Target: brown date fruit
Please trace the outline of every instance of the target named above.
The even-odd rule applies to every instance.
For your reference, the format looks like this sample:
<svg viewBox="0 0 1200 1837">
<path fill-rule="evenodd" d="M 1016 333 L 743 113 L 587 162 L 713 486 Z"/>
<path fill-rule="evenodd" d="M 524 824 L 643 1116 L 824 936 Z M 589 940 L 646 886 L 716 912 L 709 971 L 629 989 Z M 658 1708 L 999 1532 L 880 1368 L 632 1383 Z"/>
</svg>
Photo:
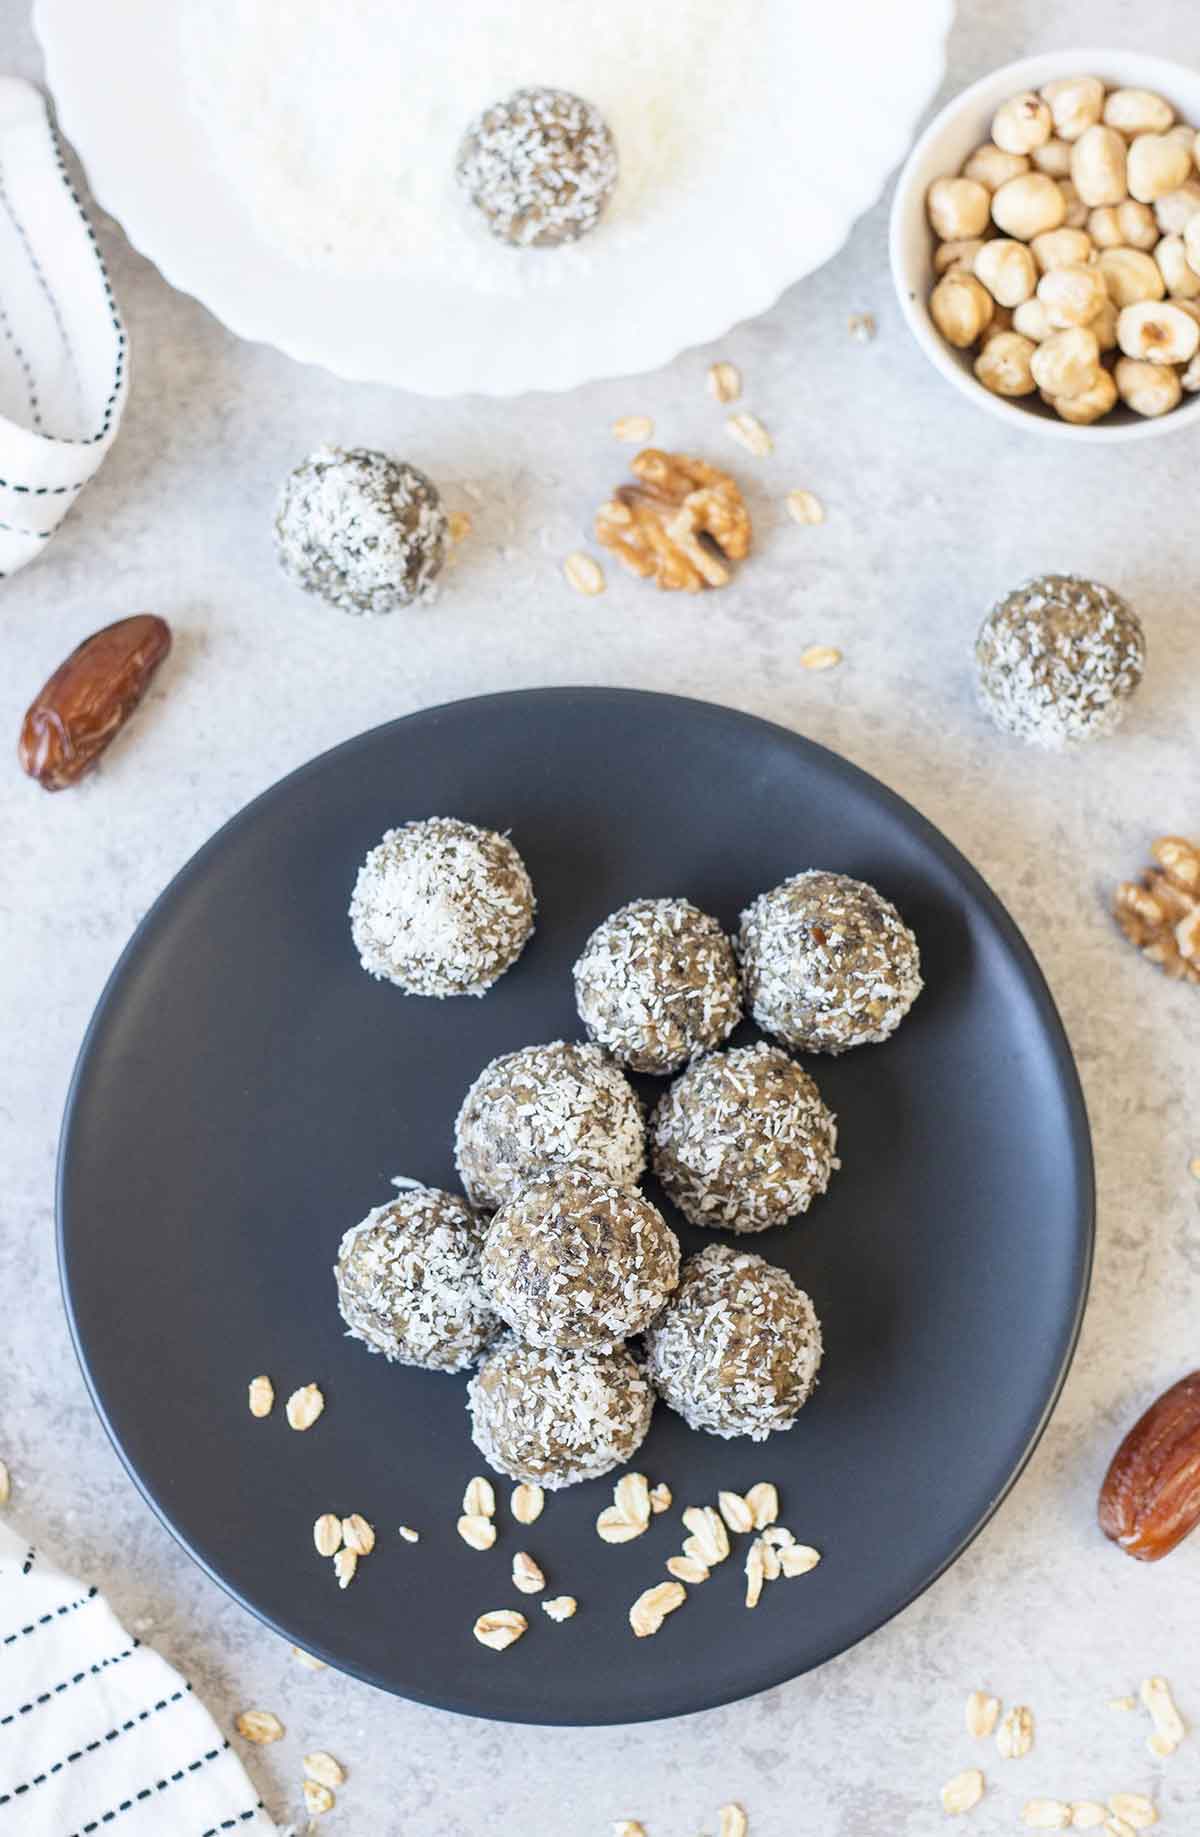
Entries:
<svg viewBox="0 0 1200 1837">
<path fill-rule="evenodd" d="M 18 759 L 23 770 L 50 792 L 72 786 L 92 766 L 138 706 L 157 668 L 171 648 L 171 631 L 166 622 L 153 614 L 138 614 L 105 627 L 81 643 L 56 670 L 33 701 L 24 718 L 18 745 Z"/>
<path fill-rule="evenodd" d="M 1155 1561 L 1168 1554 L 1200 1523 L 1200 1374 L 1198 1370 L 1180 1380 L 1153 1403 L 1127 1434 L 1115 1454 L 1101 1488 L 1098 1515 L 1102 1532 L 1138 1561 Z"/>
</svg>

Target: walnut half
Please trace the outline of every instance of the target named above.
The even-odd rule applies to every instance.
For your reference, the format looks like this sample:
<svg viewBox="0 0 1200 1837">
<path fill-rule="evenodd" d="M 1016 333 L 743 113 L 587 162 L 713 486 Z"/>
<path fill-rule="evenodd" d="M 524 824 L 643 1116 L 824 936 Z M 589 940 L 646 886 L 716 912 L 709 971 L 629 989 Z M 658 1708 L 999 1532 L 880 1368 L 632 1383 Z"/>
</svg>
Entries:
<svg viewBox="0 0 1200 1837">
<path fill-rule="evenodd" d="M 744 559 L 751 545 L 751 522 L 737 483 L 728 475 L 698 459 L 648 448 L 635 455 L 631 467 L 637 483 L 619 487 L 611 500 L 600 507 L 595 520 L 595 536 L 629 571 L 642 578 L 654 578 L 660 589 L 692 592 L 725 585 L 731 577 L 721 558 L 732 561 Z"/>
<path fill-rule="evenodd" d="M 1152 962 L 1158 964 L 1171 979 L 1200 982 L 1200 847 L 1178 836 L 1164 836 L 1153 843 L 1150 851 L 1157 865 L 1147 870 L 1139 882 L 1123 882 L 1116 888 L 1113 913 L 1124 935 Z"/>
</svg>

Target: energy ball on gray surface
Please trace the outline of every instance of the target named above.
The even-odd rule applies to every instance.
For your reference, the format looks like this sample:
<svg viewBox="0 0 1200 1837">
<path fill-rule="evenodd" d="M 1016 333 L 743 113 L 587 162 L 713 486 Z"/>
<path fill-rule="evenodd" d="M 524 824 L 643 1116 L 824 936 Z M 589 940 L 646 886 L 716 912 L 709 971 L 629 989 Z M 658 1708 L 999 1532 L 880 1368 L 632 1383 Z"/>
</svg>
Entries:
<svg viewBox="0 0 1200 1837">
<path fill-rule="evenodd" d="M 573 969 L 577 1007 L 589 1035 L 621 1063 L 640 1073 L 669 1074 L 701 1053 L 720 1046 L 741 1019 L 740 983 L 731 944 L 718 922 L 683 898 L 637 899 L 616 911 L 593 932 Z"/>
<path fill-rule="evenodd" d="M 448 545 L 448 525 L 436 488 L 419 469 L 375 450 L 322 447 L 303 461 L 285 478 L 273 524 L 277 555 L 283 571 L 298 586 L 351 614 L 385 614 L 427 596 L 444 562 Z"/>
<path fill-rule="evenodd" d="M 428 996 L 481 995 L 516 961 L 534 928 L 535 897 L 525 865 L 509 838 L 454 818 L 432 817 L 389 830 L 367 856 L 357 876 L 349 909 L 353 939 L 364 970 L 378 979 L 389 980 L 410 993 Z"/>
<path fill-rule="evenodd" d="M 737 942 L 746 999 L 757 1025 L 796 1050 L 837 1054 L 862 1044 L 882 1042 L 897 1028 L 922 989 L 917 941 L 894 906 L 870 885 L 841 874 L 809 869 L 759 896 L 743 913 Z"/>
<path fill-rule="evenodd" d="M 551 1163 L 585 1168 L 617 1187 L 635 1187 L 645 1166 L 645 1126 L 639 1100 L 622 1072 L 594 1045 L 562 1041 L 519 1049 L 489 1062 L 468 1090 L 454 1126 L 456 1163 L 467 1193 L 477 1207 L 491 1211 L 512 1197 L 526 1180 Z"/>
<path fill-rule="evenodd" d="M 645 1337 L 647 1373 L 659 1396 L 692 1427 L 727 1438 L 746 1436 L 761 1442 L 773 1431 L 789 1429 L 815 1386 L 822 1355 L 821 1327 L 812 1302 L 783 1269 L 726 1245 L 713 1245 L 686 1261 L 678 1291 Z"/>
<path fill-rule="evenodd" d="M 668 1197 L 692 1224 L 748 1233 L 779 1226 L 807 1210 L 813 1198 L 825 1192 L 833 1172 L 838 1169 L 836 1123 L 809 1075 L 779 1048 L 759 1043 L 709 1055 L 687 1070 L 662 1097 L 650 1120 L 653 1169 Z"/>
<path fill-rule="evenodd" d="M 389 1202 L 377 1207 L 343 1235 L 335 1271 L 339 1308 L 351 1335 L 390 1360 L 434 1370 L 457 1372 L 475 1364 L 482 1352 L 503 1330 L 484 1293 L 479 1259 L 486 1225 L 457 1197 L 440 1190 L 414 1185 Z"/>
<path fill-rule="evenodd" d="M 484 1241 L 481 1274 L 493 1308 L 529 1345 L 604 1351 L 642 1331 L 667 1300 L 679 1280 L 679 1242 L 655 1207 L 634 1190 L 618 1187 L 584 1170 L 558 1166 L 536 1175 L 497 1213 Z"/>
<path fill-rule="evenodd" d="M 654 1392 L 632 1357 L 622 1348 L 609 1353 L 537 1349 L 508 1336 L 493 1349 L 467 1385 L 474 1443 L 494 1470 L 551 1491 L 602 1475 L 630 1459 L 646 1437 L 654 1404 Z"/>
<path fill-rule="evenodd" d="M 614 139 L 602 116 L 590 103 L 568 92 L 544 87 L 522 88 L 482 112 L 470 126 L 457 154 L 457 182 L 481 213 L 488 229 L 496 238 L 518 247 L 551 247 L 574 241 L 596 228 L 615 185 L 619 167 Z"/>
<path fill-rule="evenodd" d="M 983 622 L 975 648 L 981 705 L 1000 728 L 1029 743 L 1049 749 L 1059 749 L 1112 732 L 1124 717 L 1127 702 L 1142 680 L 1146 639 L 1139 619 L 1121 596 L 1102 584 L 1067 575 L 1046 575 L 1034 578 L 996 603 Z"/>
</svg>

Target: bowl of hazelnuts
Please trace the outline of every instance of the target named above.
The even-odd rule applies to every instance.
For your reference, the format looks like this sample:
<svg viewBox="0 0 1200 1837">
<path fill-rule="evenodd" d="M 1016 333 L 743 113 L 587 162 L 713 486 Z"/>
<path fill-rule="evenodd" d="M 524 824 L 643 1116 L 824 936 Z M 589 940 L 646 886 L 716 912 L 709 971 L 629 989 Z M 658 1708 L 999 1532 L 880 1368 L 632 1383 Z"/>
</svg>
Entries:
<svg viewBox="0 0 1200 1837">
<path fill-rule="evenodd" d="M 1200 406 L 1200 71 L 1137 53 L 1092 50 L 1041 55 L 1010 64 L 975 83 L 943 109 L 919 138 L 899 178 L 890 221 L 890 262 L 902 309 L 917 341 L 936 368 L 963 393 L 1011 424 L 1064 438 L 1128 440 L 1196 424 Z"/>
</svg>

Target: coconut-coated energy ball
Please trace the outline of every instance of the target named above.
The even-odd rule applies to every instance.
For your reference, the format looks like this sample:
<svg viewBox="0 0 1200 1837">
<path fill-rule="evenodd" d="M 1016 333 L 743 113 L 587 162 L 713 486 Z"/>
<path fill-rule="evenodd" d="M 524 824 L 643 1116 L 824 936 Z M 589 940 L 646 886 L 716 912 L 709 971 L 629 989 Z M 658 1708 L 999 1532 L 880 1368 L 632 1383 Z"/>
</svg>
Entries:
<svg viewBox="0 0 1200 1837">
<path fill-rule="evenodd" d="M 607 1353 L 534 1348 L 509 1335 L 491 1351 L 467 1385 L 473 1441 L 494 1471 L 551 1490 L 600 1476 L 629 1460 L 647 1436 L 655 1395 L 635 1361 L 622 1347 Z"/>
<path fill-rule="evenodd" d="M 653 1114 L 650 1133 L 654 1171 L 668 1197 L 693 1224 L 747 1233 L 782 1225 L 808 1209 L 813 1198 L 823 1193 L 838 1166 L 836 1124 L 811 1077 L 782 1050 L 762 1042 L 705 1056 L 680 1077 L 662 1097 Z"/>
<path fill-rule="evenodd" d="M 594 106 L 570 92 L 542 87 L 521 88 L 485 110 L 472 122 L 459 148 L 455 173 L 460 187 L 476 207 L 492 236 L 517 247 L 551 247 L 578 240 L 597 226 L 616 183 L 618 168 L 616 146 L 606 122 Z"/>
<path fill-rule="evenodd" d="M 612 1064 L 595 1045 L 560 1041 L 503 1054 L 486 1065 L 466 1094 L 455 1124 L 455 1159 L 467 1194 L 480 1209 L 493 1210 L 512 1197 L 531 1176 L 551 1163 L 582 1167 L 618 1187 L 635 1187 L 645 1166 L 645 1126 L 640 1102 L 620 1068 Z"/>
<path fill-rule="evenodd" d="M 277 505 L 274 532 L 278 560 L 285 574 L 299 587 L 352 614 L 385 614 L 428 595 L 448 553 L 448 524 L 436 488 L 420 470 L 376 450 L 326 447 L 305 458 L 285 479 Z"/>
<path fill-rule="evenodd" d="M 387 831 L 359 869 L 349 909 L 353 939 L 364 970 L 376 978 L 391 981 L 409 993 L 428 996 L 481 995 L 514 963 L 533 931 L 536 901 L 525 865 L 508 837 L 453 818 L 433 817 Z"/>
<path fill-rule="evenodd" d="M 334 1271 L 340 1310 L 350 1335 L 391 1360 L 428 1369 L 456 1372 L 474 1365 L 483 1351 L 504 1329 L 487 1301 L 481 1278 L 480 1255 L 486 1224 L 459 1199 L 445 1191 L 414 1185 L 379 1207 L 344 1233 Z"/>
<path fill-rule="evenodd" d="M 985 618 L 975 645 L 980 703 L 998 727 L 1033 745 L 1059 750 L 1113 731 L 1124 717 L 1127 702 L 1142 681 L 1146 643 L 1141 623 L 1126 601 L 1106 585 L 1068 575 L 1043 575 L 1000 599 Z"/>
<path fill-rule="evenodd" d="M 643 1330 L 665 1302 L 678 1281 L 680 1252 L 678 1241 L 656 1208 L 635 1191 L 615 1186 L 584 1170 L 559 1166 L 542 1170 L 496 1213 L 483 1244 L 482 1277 L 493 1308 L 530 1345 L 605 1351 Z"/>
<path fill-rule="evenodd" d="M 645 1337 L 647 1373 L 661 1398 L 693 1428 L 728 1438 L 745 1435 L 759 1442 L 775 1431 L 789 1429 L 814 1388 L 822 1355 L 821 1327 L 812 1302 L 784 1270 L 758 1257 L 718 1243 L 685 1261 L 679 1288 Z"/>
<path fill-rule="evenodd" d="M 592 933 L 573 969 L 577 1007 L 588 1034 L 617 1060 L 637 1072 L 664 1075 L 676 1070 L 698 1055 L 721 1045 L 741 1019 L 740 983 L 731 944 L 717 921 L 682 898 L 639 899 L 617 910 Z"/>
<path fill-rule="evenodd" d="M 838 873 L 808 869 L 759 896 L 742 914 L 737 946 L 747 1003 L 758 1026 L 795 1050 L 838 1054 L 855 1046 L 883 1041 L 898 1027 L 922 988 L 918 943 L 894 906 L 868 884 Z"/>
</svg>

